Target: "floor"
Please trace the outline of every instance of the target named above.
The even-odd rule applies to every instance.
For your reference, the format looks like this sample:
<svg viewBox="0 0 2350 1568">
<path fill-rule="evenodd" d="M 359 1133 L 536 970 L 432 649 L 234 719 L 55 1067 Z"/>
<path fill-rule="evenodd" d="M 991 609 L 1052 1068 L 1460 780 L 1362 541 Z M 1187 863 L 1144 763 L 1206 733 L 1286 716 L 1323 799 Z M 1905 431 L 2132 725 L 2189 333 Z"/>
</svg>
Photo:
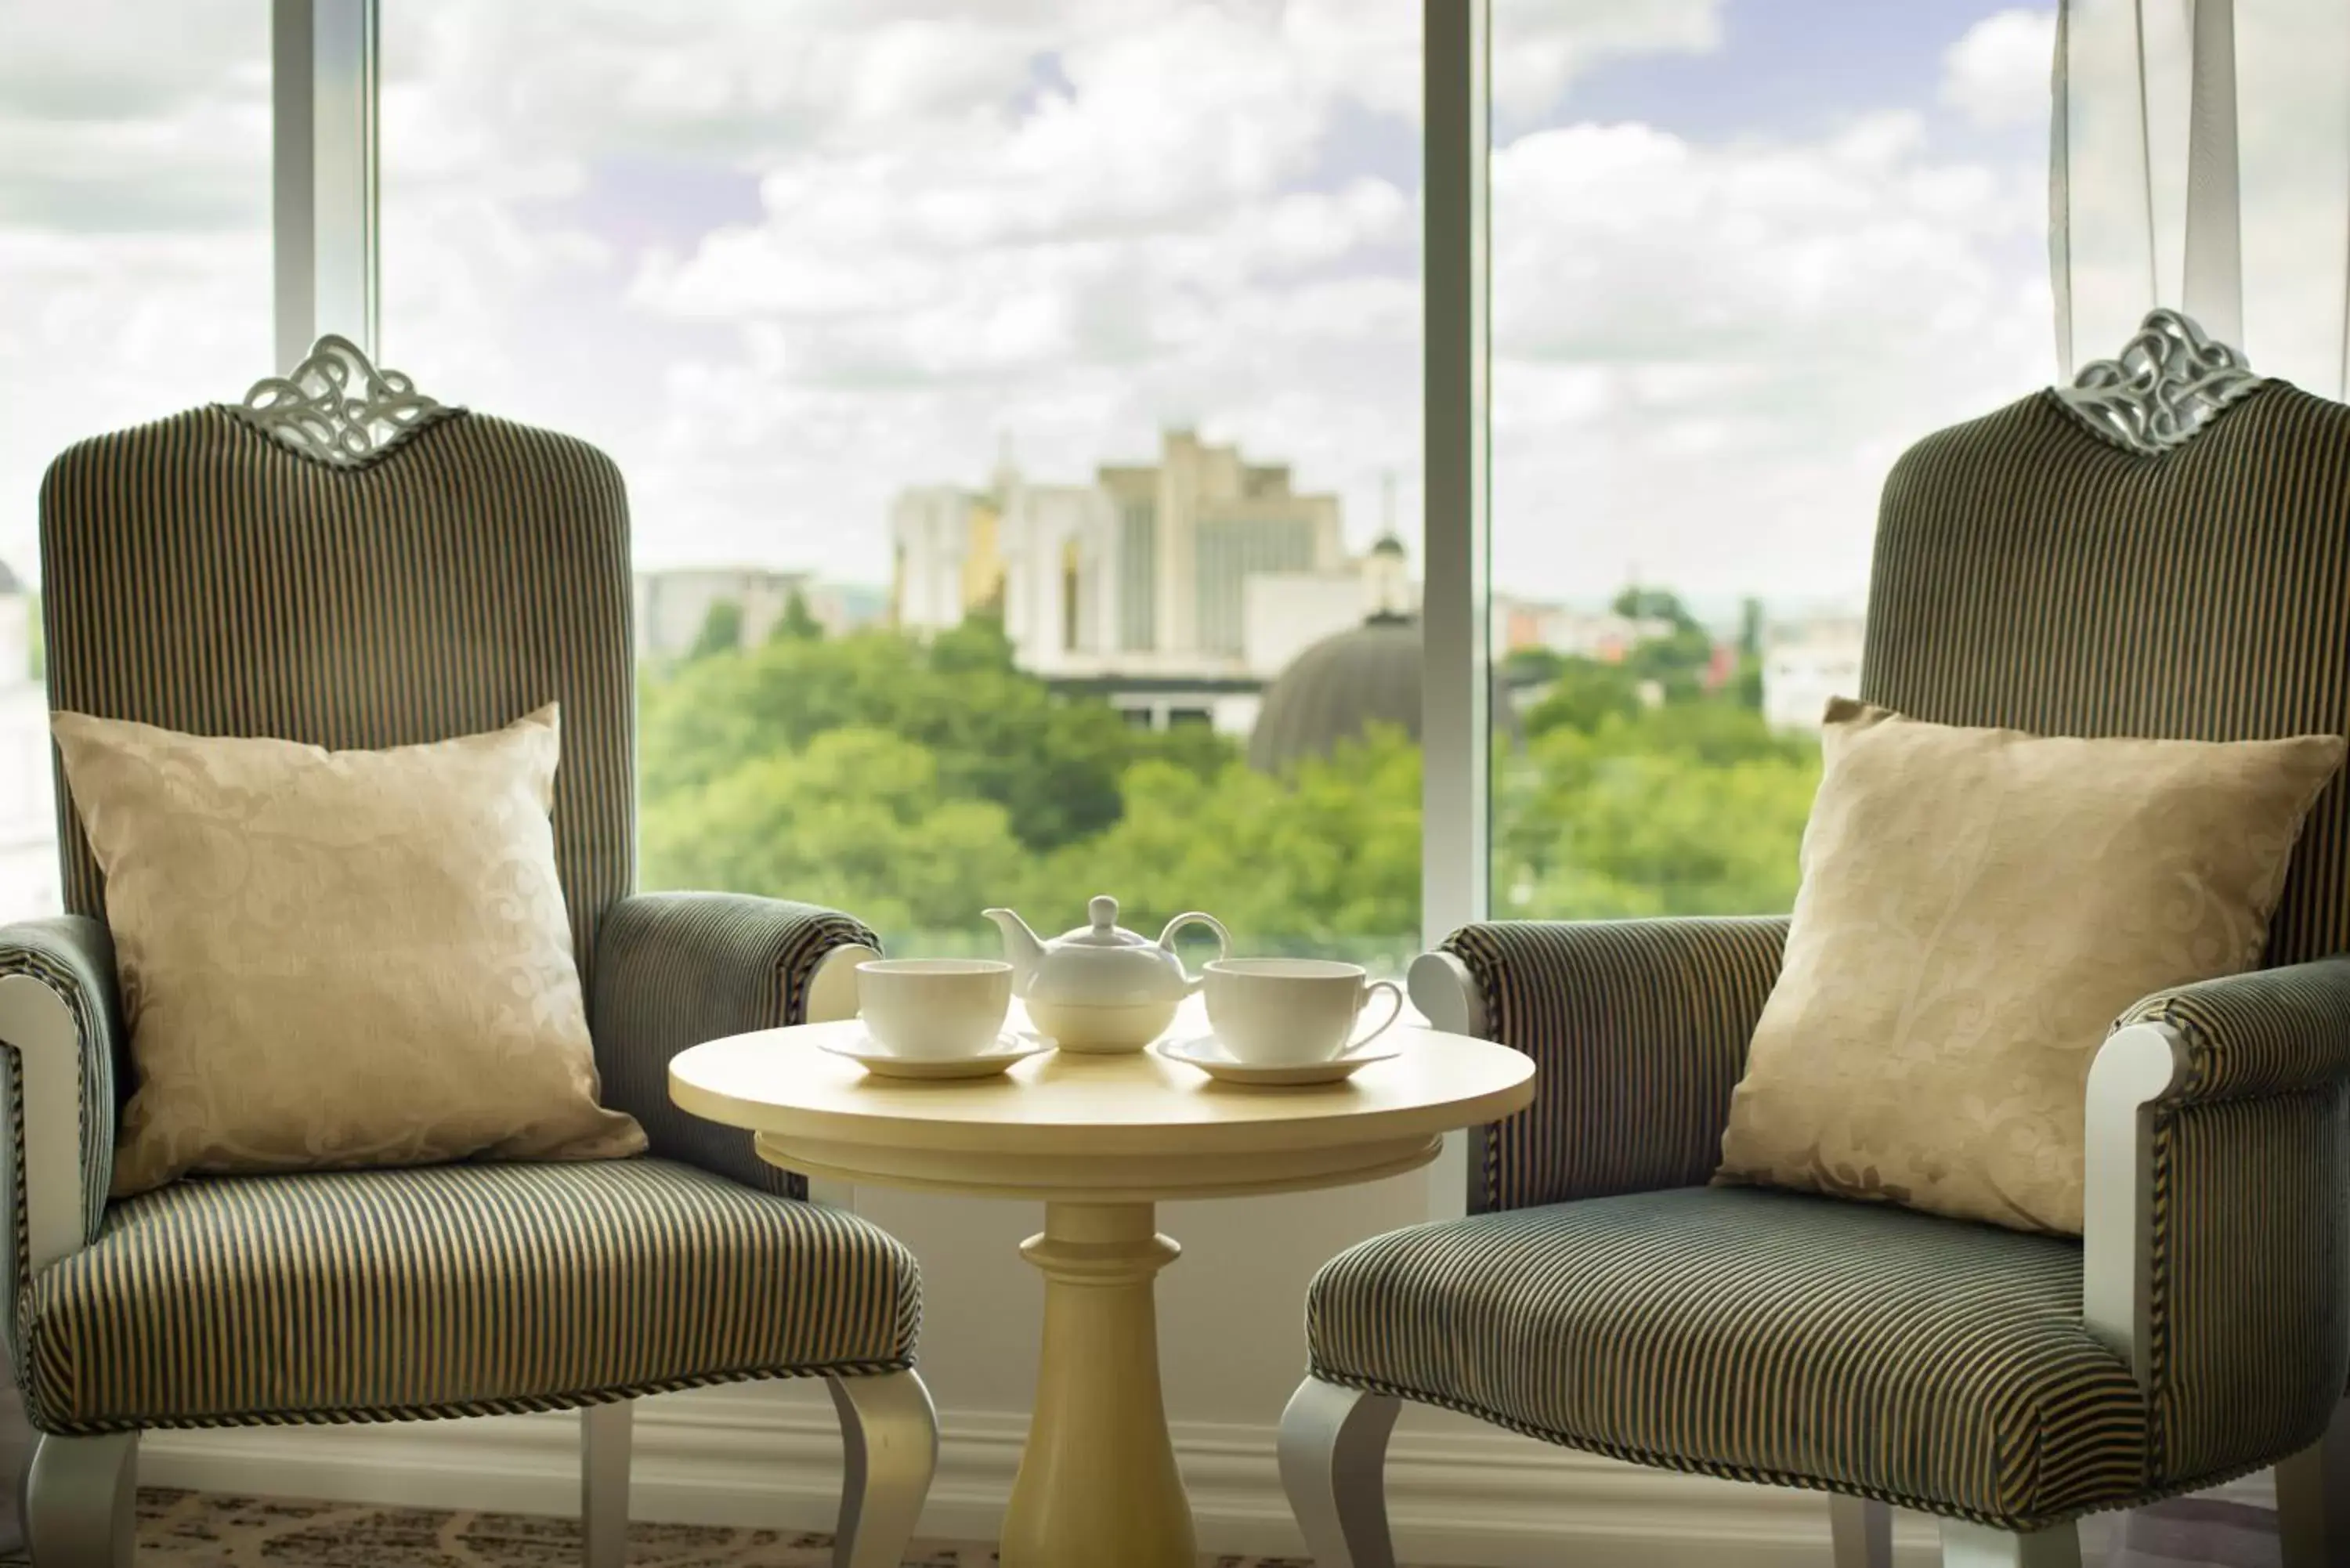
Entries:
<svg viewBox="0 0 2350 1568">
<path fill-rule="evenodd" d="M 140 1562 L 155 1568 L 566 1568 L 577 1561 L 576 1524 L 568 1519 L 423 1510 L 145 1490 L 140 1493 Z M 2131 1514 L 2098 1568 L 2277 1568 L 2274 1515 L 2264 1509 L 2201 1499 L 2184 1499 Z M 630 1568 L 827 1568 L 829 1540 L 823 1535 L 673 1525 L 637 1525 L 631 1529 Z M 988 1545 L 933 1543 L 907 1559 L 908 1568 L 995 1568 L 995 1554 Z M 1290 1559 L 1213 1559 L 1214 1568 L 1309 1568 Z M 0 1553 L 0 1568 L 24 1568 L 20 1555 Z"/>
<path fill-rule="evenodd" d="M 571 1519 L 395 1508 L 143 1489 L 140 1499 L 140 1563 L 151 1568 L 566 1568 L 578 1561 L 577 1525 Z M 632 1527 L 629 1568 L 829 1568 L 828 1535 L 650 1524 Z M 907 1568 L 996 1568 L 992 1546 L 940 1542 L 920 1546 L 906 1559 Z M 1226 1557 L 1211 1560 L 1215 1568 L 1311 1568 L 1292 1560 Z M 23 1568 L 26 1558 L 0 1553 L 0 1568 Z"/>
<path fill-rule="evenodd" d="M 2190 1496 L 2130 1512 L 2125 1519 L 2106 1561 L 2107 1568 L 2179 1568 L 2183 1565 L 2217 1565 L 2220 1568 L 2279 1568 L 2281 1558 L 2275 1511 L 2266 1508 Z"/>
</svg>

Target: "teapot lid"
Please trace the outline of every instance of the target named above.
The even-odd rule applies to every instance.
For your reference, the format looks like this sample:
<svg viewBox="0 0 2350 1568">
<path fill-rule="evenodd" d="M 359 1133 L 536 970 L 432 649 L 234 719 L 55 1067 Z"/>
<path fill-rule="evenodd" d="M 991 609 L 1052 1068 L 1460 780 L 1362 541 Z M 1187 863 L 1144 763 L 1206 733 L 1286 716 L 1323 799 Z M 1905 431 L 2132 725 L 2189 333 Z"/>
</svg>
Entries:
<svg viewBox="0 0 2350 1568">
<path fill-rule="evenodd" d="M 1091 898 L 1088 904 L 1089 926 L 1074 929 L 1058 938 L 1055 945 L 1108 948 L 1155 946 L 1149 938 L 1118 925 L 1118 901 L 1113 897 L 1103 895 Z"/>
</svg>

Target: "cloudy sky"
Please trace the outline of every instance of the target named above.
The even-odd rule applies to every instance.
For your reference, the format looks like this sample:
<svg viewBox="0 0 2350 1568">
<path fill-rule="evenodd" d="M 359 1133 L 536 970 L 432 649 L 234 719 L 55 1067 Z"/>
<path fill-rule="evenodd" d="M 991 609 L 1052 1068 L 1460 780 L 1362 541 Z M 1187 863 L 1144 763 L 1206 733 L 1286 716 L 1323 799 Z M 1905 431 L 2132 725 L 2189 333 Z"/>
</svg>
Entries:
<svg viewBox="0 0 2350 1568">
<path fill-rule="evenodd" d="M 885 580 L 888 497 L 902 484 L 982 481 L 1006 441 L 1031 475 L 1058 481 L 1150 456 L 1161 427 L 1188 424 L 1344 496 L 1354 538 L 1378 533 L 1381 475 L 1392 471 L 1408 529 L 1419 508 L 1418 0 L 787 0 L 385 1 L 384 357 L 442 398 L 577 431 L 612 450 L 630 479 L 641 562 L 757 562 Z M 1496 0 L 1494 585 L 1520 596 L 1594 598 L 1636 573 L 1715 601 L 1752 591 L 1783 602 L 1847 597 L 1863 587 L 1877 483 L 1908 440 L 2047 382 L 2055 371 L 2045 250 L 2049 0 Z M 265 0 L 0 0 L 0 555 L 27 559 L 38 465 L 76 434 L 240 391 L 269 361 Z"/>
</svg>

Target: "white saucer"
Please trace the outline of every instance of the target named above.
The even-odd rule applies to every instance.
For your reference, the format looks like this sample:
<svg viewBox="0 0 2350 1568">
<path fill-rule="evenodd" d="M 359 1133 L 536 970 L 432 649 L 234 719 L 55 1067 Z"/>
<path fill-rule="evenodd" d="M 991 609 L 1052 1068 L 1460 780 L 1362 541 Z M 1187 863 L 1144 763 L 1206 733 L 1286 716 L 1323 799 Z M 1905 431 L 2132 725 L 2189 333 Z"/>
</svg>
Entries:
<svg viewBox="0 0 2350 1568">
<path fill-rule="evenodd" d="M 971 1056 L 924 1058 L 893 1054 L 866 1034 L 844 1042 L 823 1041 L 820 1049 L 855 1062 L 873 1075 L 895 1078 L 922 1080 L 972 1079 L 1000 1075 L 1015 1064 L 1055 1048 L 1053 1042 L 1033 1034 L 1007 1031 L 982 1052 Z"/>
<path fill-rule="evenodd" d="M 1230 1056 L 1227 1047 L 1211 1033 L 1166 1040 L 1152 1048 L 1164 1057 L 1199 1069 L 1222 1081 L 1261 1086 L 1305 1086 L 1341 1082 L 1367 1064 L 1395 1058 L 1400 1052 L 1392 1045 L 1382 1048 L 1376 1040 L 1337 1057 L 1321 1062 L 1289 1064 L 1261 1064 L 1242 1063 Z"/>
</svg>

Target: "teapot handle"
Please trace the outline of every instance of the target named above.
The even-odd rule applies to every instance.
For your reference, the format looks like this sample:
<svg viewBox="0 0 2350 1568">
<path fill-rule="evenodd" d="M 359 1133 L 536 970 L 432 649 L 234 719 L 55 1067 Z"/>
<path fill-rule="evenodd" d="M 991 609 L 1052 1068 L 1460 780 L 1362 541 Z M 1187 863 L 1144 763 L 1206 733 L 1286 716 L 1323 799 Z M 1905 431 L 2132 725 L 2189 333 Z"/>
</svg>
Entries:
<svg viewBox="0 0 2350 1568">
<path fill-rule="evenodd" d="M 1202 911 L 1186 911 L 1173 918 L 1164 929 L 1159 941 L 1160 947 L 1171 952 L 1176 933 L 1187 925 L 1202 925 L 1212 932 L 1218 943 L 1217 960 L 1230 956 L 1232 941 L 1229 932 L 1216 918 Z M 1185 973 L 1186 995 L 1195 992 L 1203 982 L 1203 977 L 1197 977 Z"/>
</svg>

